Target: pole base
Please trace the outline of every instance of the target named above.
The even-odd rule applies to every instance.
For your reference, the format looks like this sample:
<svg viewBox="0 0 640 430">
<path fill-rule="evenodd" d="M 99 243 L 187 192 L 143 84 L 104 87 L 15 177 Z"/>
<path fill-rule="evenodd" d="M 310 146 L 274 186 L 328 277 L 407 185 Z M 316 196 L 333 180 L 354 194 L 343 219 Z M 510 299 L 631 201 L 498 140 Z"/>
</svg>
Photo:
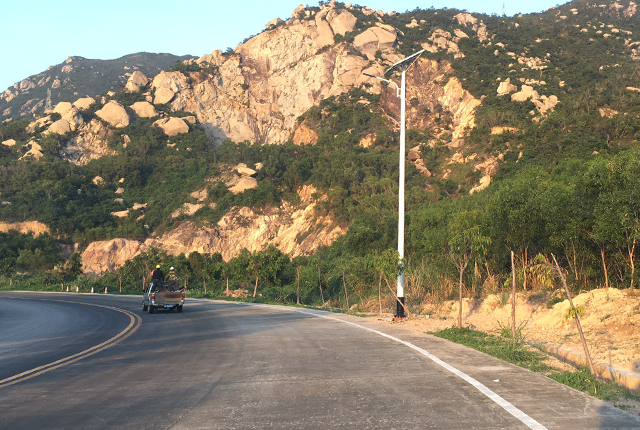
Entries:
<svg viewBox="0 0 640 430">
<path fill-rule="evenodd" d="M 397 304 L 396 314 L 394 316 L 393 321 L 401 321 L 407 318 L 404 307 L 405 298 L 403 297 L 398 297 Z"/>
</svg>

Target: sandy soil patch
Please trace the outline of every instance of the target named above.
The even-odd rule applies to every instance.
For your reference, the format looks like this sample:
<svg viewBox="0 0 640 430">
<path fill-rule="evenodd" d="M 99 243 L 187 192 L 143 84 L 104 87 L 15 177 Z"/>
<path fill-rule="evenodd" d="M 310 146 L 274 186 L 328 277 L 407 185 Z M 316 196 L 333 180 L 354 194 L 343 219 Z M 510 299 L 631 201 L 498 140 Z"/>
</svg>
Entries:
<svg viewBox="0 0 640 430">
<path fill-rule="evenodd" d="M 629 372 L 640 373 L 640 292 L 628 290 L 606 289 L 599 289 L 577 295 L 573 298 L 575 306 L 584 308 L 584 314 L 581 318 L 582 325 L 592 357 L 595 361 Z M 566 299 L 551 306 L 547 305 L 553 297 L 561 297 L 559 291 L 551 293 L 540 293 L 518 294 L 516 305 L 516 323 L 523 326 L 524 333 L 527 340 L 535 343 L 559 346 L 567 350 L 583 351 L 573 319 L 564 319 L 570 304 Z M 511 303 L 510 294 L 490 295 L 483 299 L 463 299 L 463 326 L 494 334 L 499 334 L 501 326 L 511 327 Z M 447 301 L 442 304 L 423 306 L 421 314 L 400 323 L 406 328 L 422 332 L 431 332 L 457 325 L 458 305 L 457 301 Z M 390 320 L 391 314 L 385 314 L 383 319 Z"/>
</svg>

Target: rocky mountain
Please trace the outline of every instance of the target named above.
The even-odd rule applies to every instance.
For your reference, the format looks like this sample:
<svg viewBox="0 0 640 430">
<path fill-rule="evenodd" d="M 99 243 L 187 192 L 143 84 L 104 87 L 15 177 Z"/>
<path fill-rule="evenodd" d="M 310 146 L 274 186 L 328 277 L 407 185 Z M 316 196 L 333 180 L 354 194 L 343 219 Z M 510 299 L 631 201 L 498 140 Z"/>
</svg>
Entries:
<svg viewBox="0 0 640 430">
<path fill-rule="evenodd" d="M 502 17 L 471 14 L 451 9 L 390 13 L 334 2 L 294 9 L 290 19 L 269 21 L 264 31 L 228 52 L 214 51 L 199 58 L 186 59 L 171 71 L 149 70 L 132 58 L 112 66 L 122 90 L 86 98 L 93 70 L 89 60 L 71 58 L 66 64 L 26 80 L 1 95 L 7 119 L 38 112 L 34 120 L 5 122 L 1 128 L 3 165 L 0 169 L 1 218 L 7 222 L 42 221 L 57 235 L 74 235 L 85 243 L 85 271 L 95 273 L 116 269 L 125 261 L 117 255 L 131 256 L 155 246 L 171 253 L 218 252 L 228 261 L 244 248 L 255 251 L 272 244 L 291 256 L 309 255 L 347 235 L 355 244 L 362 237 L 390 238 L 379 211 L 393 212 L 390 153 L 397 150 L 399 102 L 395 88 L 363 74 L 382 76 L 387 68 L 407 55 L 424 49 L 423 55 L 407 73 L 407 113 L 410 204 L 416 210 L 443 199 L 480 193 L 497 180 L 529 164 L 552 165 L 568 157 L 582 160 L 636 145 L 640 128 L 640 25 L 635 1 L 577 0 L 539 14 Z M 51 89 L 52 110 L 40 114 L 46 90 Z M 65 177 L 57 193 L 50 192 L 51 177 Z M 51 215 L 33 203 L 34 195 L 58 215 Z M 368 226 L 352 224 L 366 215 Z M 18 176 L 30 179 L 20 183 L 10 178 Z"/>
<path fill-rule="evenodd" d="M 315 9 L 297 8 L 286 22 L 274 21 L 268 24 L 266 30 L 237 47 L 232 53 L 213 52 L 194 61 L 203 70 L 199 73 L 163 72 L 153 79 L 153 88 L 165 95 L 173 108 L 194 113 L 204 126 L 211 140 L 216 143 L 229 139 L 236 141 L 246 140 L 263 144 L 287 142 L 298 129 L 297 118 L 323 100 L 366 85 L 372 85 L 370 92 L 381 93 L 380 82 L 367 77 L 363 73 L 382 75 L 386 66 L 403 58 L 396 48 L 401 43 L 402 31 L 384 22 L 388 14 L 364 8 L 348 7 L 332 2 Z M 471 98 L 455 78 L 444 76 L 452 71 L 447 62 L 443 63 L 425 60 L 421 61 L 416 82 L 411 82 L 408 97 L 423 100 L 426 107 L 441 103 L 445 110 L 452 112 L 456 139 L 462 136 L 464 129 L 473 124 L 473 110 L 480 102 Z M 470 14 L 460 13 L 453 18 L 453 24 L 470 32 L 473 37 L 486 38 L 486 27 Z M 458 49 L 453 40 L 443 45 L 438 36 L 433 43 L 425 38 L 424 47 L 436 52 L 444 45 L 447 50 Z M 397 104 L 395 99 L 387 102 Z"/>
<path fill-rule="evenodd" d="M 166 70 L 177 63 L 192 58 L 188 56 L 177 56 L 169 54 L 156 54 L 143 52 L 124 56 L 113 60 L 96 60 L 75 56 L 67 58 L 63 63 L 49 67 L 46 71 L 27 78 L 17 83 L 0 94 L 0 116 L 2 120 L 19 118 L 42 114 L 46 109 L 48 105 L 52 107 L 62 101 L 72 101 L 81 97 L 96 97 L 105 92 L 121 90 L 132 72 L 138 71 L 146 75 L 154 75 L 162 70 Z"/>
</svg>

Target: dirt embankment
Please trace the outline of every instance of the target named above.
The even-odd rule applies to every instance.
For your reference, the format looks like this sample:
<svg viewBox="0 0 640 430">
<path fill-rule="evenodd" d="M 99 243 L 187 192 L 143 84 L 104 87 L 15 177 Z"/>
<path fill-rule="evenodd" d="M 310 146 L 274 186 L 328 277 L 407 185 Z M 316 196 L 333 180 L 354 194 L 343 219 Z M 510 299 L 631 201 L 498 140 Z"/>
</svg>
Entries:
<svg viewBox="0 0 640 430">
<path fill-rule="evenodd" d="M 609 289 L 598 289 L 575 296 L 573 299 L 575 307 L 585 309 L 580 319 L 593 360 L 605 367 L 612 367 L 640 377 L 640 291 Z M 582 354 L 582 346 L 573 318 L 565 319 L 569 306 L 568 299 L 547 307 L 549 296 L 543 297 L 533 294 L 518 294 L 516 305 L 516 324 L 521 326 L 528 341 Z M 463 324 L 468 327 L 497 335 L 502 327 L 511 327 L 511 296 L 506 295 L 491 295 L 481 300 L 467 298 L 463 302 Z M 436 331 L 457 324 L 458 306 L 457 301 L 448 301 L 442 304 L 424 307 L 429 315 L 420 315 L 403 322 L 403 326 L 422 332 Z"/>
</svg>

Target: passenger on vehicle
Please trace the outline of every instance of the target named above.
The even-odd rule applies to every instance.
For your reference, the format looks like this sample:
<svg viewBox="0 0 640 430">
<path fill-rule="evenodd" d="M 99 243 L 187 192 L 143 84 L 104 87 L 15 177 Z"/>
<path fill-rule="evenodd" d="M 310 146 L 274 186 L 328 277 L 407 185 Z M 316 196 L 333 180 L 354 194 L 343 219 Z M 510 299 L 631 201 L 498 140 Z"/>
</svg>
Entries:
<svg viewBox="0 0 640 430">
<path fill-rule="evenodd" d="M 171 283 L 170 288 L 171 291 L 178 289 L 179 285 L 179 280 L 174 267 L 171 267 L 166 279 L 167 281 Z"/>
<path fill-rule="evenodd" d="M 152 273 L 152 288 L 154 291 L 159 289 L 162 285 L 161 284 L 165 279 L 165 277 L 160 265 L 158 264 L 155 269 Z"/>
</svg>

